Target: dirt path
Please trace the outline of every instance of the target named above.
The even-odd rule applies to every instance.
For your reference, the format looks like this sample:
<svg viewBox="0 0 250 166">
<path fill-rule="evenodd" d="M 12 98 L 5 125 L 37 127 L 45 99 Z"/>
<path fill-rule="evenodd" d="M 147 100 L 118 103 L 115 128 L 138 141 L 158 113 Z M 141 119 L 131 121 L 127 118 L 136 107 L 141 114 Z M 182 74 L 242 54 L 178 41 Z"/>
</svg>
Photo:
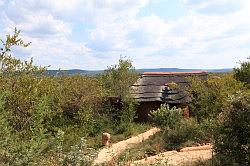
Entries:
<svg viewBox="0 0 250 166">
<path fill-rule="evenodd" d="M 135 161 L 131 164 L 129 165 L 133 166 L 149 164 L 158 163 L 166 163 L 169 165 L 179 165 L 183 163 L 196 161 L 199 160 L 206 160 L 212 158 L 212 146 L 210 145 L 204 145 L 206 146 L 194 147 L 188 147 L 183 149 L 179 152 L 175 151 L 170 151 L 154 156 L 149 157 L 141 160 Z"/>
<path fill-rule="evenodd" d="M 99 164 L 112 161 L 113 158 L 123 152 L 129 145 L 133 144 L 137 144 L 142 142 L 147 139 L 151 136 L 155 134 L 157 132 L 161 130 L 158 128 L 153 128 L 149 130 L 148 131 L 138 135 L 130 138 L 126 140 L 118 142 L 119 143 L 114 144 L 109 147 L 106 147 L 102 149 L 99 151 L 97 159 L 94 162 L 94 164 Z"/>
</svg>

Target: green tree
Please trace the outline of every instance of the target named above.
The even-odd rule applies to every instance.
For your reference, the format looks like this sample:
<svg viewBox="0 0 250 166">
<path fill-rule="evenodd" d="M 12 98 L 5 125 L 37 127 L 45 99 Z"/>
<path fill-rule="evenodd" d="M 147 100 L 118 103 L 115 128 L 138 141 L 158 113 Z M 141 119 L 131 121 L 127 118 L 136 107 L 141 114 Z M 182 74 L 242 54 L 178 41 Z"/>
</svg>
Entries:
<svg viewBox="0 0 250 166">
<path fill-rule="evenodd" d="M 191 94 L 192 98 L 192 100 L 190 104 L 191 111 L 191 115 L 195 116 L 199 122 L 207 118 L 214 118 L 218 116 L 229 104 L 229 100 L 228 99 L 232 96 L 230 95 L 236 94 L 242 90 L 243 88 L 243 84 L 235 79 L 232 74 L 224 74 L 219 77 L 210 75 L 208 79 L 209 80 L 201 80 L 198 78 L 193 78 L 192 77 L 190 86 L 188 89 Z"/>
<path fill-rule="evenodd" d="M 127 59 L 120 58 L 118 64 L 111 66 L 109 66 L 107 70 L 105 70 L 103 74 L 100 75 L 100 81 L 102 86 L 104 90 L 104 96 L 108 97 L 109 96 L 117 96 L 121 97 L 122 101 L 123 102 L 118 104 L 122 104 L 122 108 L 114 108 L 110 105 L 109 104 L 107 108 L 105 111 L 109 112 L 109 116 L 116 125 L 117 131 L 117 133 L 122 133 L 129 132 L 130 129 L 131 131 L 131 125 L 136 115 L 135 110 L 136 102 L 131 98 L 130 93 L 130 86 L 135 83 L 138 77 L 137 78 L 137 73 L 136 73 L 131 60 Z"/>
<path fill-rule="evenodd" d="M 111 96 L 120 96 L 123 98 L 127 97 L 129 93 L 129 88 L 137 79 L 137 75 L 131 61 L 132 60 L 120 58 L 118 64 L 111 66 L 109 66 L 107 70 L 103 71 L 105 72 L 100 76 L 101 83 L 105 91 L 106 95 Z"/>
<path fill-rule="evenodd" d="M 49 161 L 48 157 L 53 158 L 56 152 L 57 146 L 57 133 L 62 129 L 68 131 L 74 127 L 78 129 L 81 127 L 88 133 L 94 115 L 93 110 L 98 109 L 101 98 L 101 89 L 96 78 L 82 76 L 78 75 L 72 76 L 45 76 L 46 67 L 35 66 L 32 60 L 24 62 L 12 56 L 12 48 L 16 46 L 25 47 L 29 46 L 29 43 L 26 44 L 20 37 L 20 31 L 15 29 L 14 34 L 6 36 L 6 40 L 1 40 L 0 63 L 0 152 L 0 165 L 44 165 Z M 70 142 L 68 137 L 64 137 L 65 142 Z M 78 141 L 75 137 L 73 144 Z M 78 138 L 85 136 L 81 134 Z M 71 135 L 65 132 L 65 135 Z M 74 133 L 76 135 L 80 133 Z"/>
<path fill-rule="evenodd" d="M 38 164 L 44 150 L 49 146 L 48 142 L 51 135 L 48 131 L 47 125 L 51 119 L 51 98 L 46 95 L 42 95 L 39 91 L 36 86 L 42 78 L 37 77 L 37 74 L 42 73 L 46 68 L 39 67 L 34 65 L 32 60 L 23 62 L 11 55 L 11 50 L 13 46 L 27 47 L 29 43 L 25 44 L 23 40 L 19 37 L 20 33 L 16 28 L 13 35 L 6 35 L 6 41 L 1 40 L 0 67 L 0 84 L 1 82 L 0 91 L 0 127 L 6 134 L 0 134 L 1 143 L 0 148 L 0 164 L 13 165 L 32 165 Z"/>
<path fill-rule="evenodd" d="M 236 79 L 245 83 L 246 83 L 248 88 L 250 88 L 250 57 L 246 59 L 248 59 L 248 61 L 242 62 L 241 61 L 241 66 L 238 68 L 234 68 L 234 75 Z"/>
<path fill-rule="evenodd" d="M 27 61 L 22 62 L 21 60 L 16 58 L 11 55 L 11 50 L 13 46 L 26 47 L 27 47 L 31 44 L 30 43 L 26 43 L 19 37 L 20 35 L 20 31 L 18 31 L 15 27 L 14 33 L 13 35 L 7 34 L 6 37 L 5 41 L 1 39 L 0 40 L 1 43 L 0 48 L 1 52 L 0 53 L 0 75 L 5 74 L 5 76 L 10 74 L 13 75 L 13 74 L 18 75 L 21 73 L 36 74 L 41 73 L 47 68 L 45 67 L 40 67 L 33 65 L 33 60 Z"/>
<path fill-rule="evenodd" d="M 214 135 L 214 148 L 217 156 L 222 165 L 250 165 L 250 94 L 237 94 L 239 95 L 232 96 L 231 103 L 229 107 L 224 111 L 220 118 L 219 125 L 217 125 L 216 132 Z"/>
</svg>

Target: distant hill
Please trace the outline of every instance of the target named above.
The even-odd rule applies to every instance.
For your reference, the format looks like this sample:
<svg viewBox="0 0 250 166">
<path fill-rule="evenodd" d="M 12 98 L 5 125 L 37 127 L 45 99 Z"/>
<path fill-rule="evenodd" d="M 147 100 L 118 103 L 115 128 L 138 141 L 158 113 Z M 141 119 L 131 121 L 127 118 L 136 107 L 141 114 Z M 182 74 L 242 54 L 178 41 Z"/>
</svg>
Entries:
<svg viewBox="0 0 250 166">
<path fill-rule="evenodd" d="M 199 71 L 203 71 L 219 73 L 230 72 L 234 69 L 230 68 L 218 69 L 188 69 L 170 68 L 154 68 L 152 69 L 137 69 L 135 70 L 139 73 L 148 72 L 182 72 Z M 104 72 L 104 70 L 85 70 L 75 69 L 72 69 L 68 70 L 48 70 L 47 73 L 49 75 L 61 75 L 65 74 L 72 75 L 76 74 L 85 75 L 93 76 Z"/>
<path fill-rule="evenodd" d="M 62 74 L 73 75 L 78 74 L 82 75 L 86 75 L 93 76 L 101 73 L 105 70 L 85 70 L 75 69 L 71 69 L 69 70 L 47 70 L 47 74 L 50 75 L 64 75 Z"/>
</svg>

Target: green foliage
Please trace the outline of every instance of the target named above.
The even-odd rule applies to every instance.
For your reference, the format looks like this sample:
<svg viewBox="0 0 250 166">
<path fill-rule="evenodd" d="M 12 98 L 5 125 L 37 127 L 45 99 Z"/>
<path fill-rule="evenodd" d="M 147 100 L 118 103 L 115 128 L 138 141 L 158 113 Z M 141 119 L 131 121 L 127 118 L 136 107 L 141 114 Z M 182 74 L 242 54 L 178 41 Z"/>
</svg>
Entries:
<svg viewBox="0 0 250 166">
<path fill-rule="evenodd" d="M 5 111 L 6 110 L 1 110 L 1 122 L 3 122 L 0 127 L 3 128 L 5 133 L 1 135 L 1 139 L 4 143 L 0 145 L 0 159 L 1 157 L 0 163 L 10 165 L 26 165 L 28 164 L 33 165 L 37 165 L 40 161 L 41 157 L 44 153 L 50 146 L 49 141 L 51 137 L 44 126 L 45 125 L 44 121 L 46 114 L 50 109 L 48 105 L 46 96 L 39 101 L 40 102 L 35 104 L 35 111 L 32 120 L 29 124 L 29 126 L 26 130 L 18 131 L 10 124 L 8 120 L 9 116 Z"/>
<path fill-rule="evenodd" d="M 186 119 L 184 119 L 182 110 L 181 109 L 177 109 L 174 107 L 170 109 L 168 105 L 163 104 L 160 108 L 154 111 L 152 111 L 152 119 L 155 124 L 160 125 L 163 131 L 163 135 L 161 139 L 165 141 L 164 146 L 167 150 L 178 149 L 184 146 L 191 146 L 195 143 L 203 143 L 210 142 L 211 140 L 214 128 L 214 124 L 215 124 L 213 120 L 205 120 L 201 123 L 198 123 L 196 119 L 192 118 Z"/>
<path fill-rule="evenodd" d="M 133 124 L 136 113 L 135 110 L 135 103 L 132 101 L 128 99 L 127 100 L 123 102 L 123 106 L 122 110 L 118 110 L 116 111 L 120 111 L 117 120 L 114 120 L 114 121 L 116 125 L 115 130 L 117 134 L 120 134 L 125 133 L 125 135 L 131 135 L 133 132 Z"/>
<path fill-rule="evenodd" d="M 57 78 L 59 82 L 60 87 L 62 87 L 56 92 L 60 92 L 60 96 L 59 101 L 60 106 L 63 111 L 63 115 L 62 117 L 70 123 L 77 123 L 82 125 L 86 125 L 90 123 L 93 119 L 93 115 L 97 113 L 96 109 L 97 111 L 101 106 L 101 97 L 102 93 L 101 88 L 98 84 L 97 80 L 94 78 L 77 75 L 73 76 L 64 76 Z"/>
<path fill-rule="evenodd" d="M 19 37 L 21 31 L 16 29 L 15 27 L 14 32 L 14 34 L 12 35 L 6 35 L 6 39 L 4 42 L 1 38 L 0 40 L 3 46 L 4 47 L 0 50 L 2 51 L 1 55 L 4 56 L 5 53 L 6 55 L 6 53 L 11 51 L 11 47 L 14 46 L 19 46 L 26 47 L 30 45 L 30 43 L 26 43 L 20 38 Z"/>
<path fill-rule="evenodd" d="M 80 143 L 76 145 L 72 146 L 70 152 L 67 153 L 64 157 L 63 161 L 63 165 L 81 166 L 88 166 L 92 164 L 96 156 L 96 151 L 94 149 L 90 148 L 87 147 L 86 140 L 83 138 L 81 138 Z"/>
<path fill-rule="evenodd" d="M 236 79 L 245 83 L 246 83 L 248 88 L 250 88 L 250 58 L 249 56 L 248 61 L 242 62 L 241 61 L 241 66 L 238 68 L 234 68 L 234 75 Z"/>
<path fill-rule="evenodd" d="M 121 121 L 125 123 L 132 123 L 134 120 L 136 114 L 135 107 L 136 109 L 136 105 L 137 103 L 131 99 L 127 98 L 123 103 L 123 108 L 121 116 Z"/>
<path fill-rule="evenodd" d="M 169 105 L 163 104 L 162 104 L 160 108 L 151 112 L 152 119 L 155 124 L 159 125 L 164 128 L 173 128 L 179 124 L 183 118 L 183 113 L 181 109 L 177 109 L 176 107 L 170 108 Z"/>
<path fill-rule="evenodd" d="M 137 79 L 137 73 L 136 73 L 131 60 L 127 59 L 120 58 L 118 64 L 108 67 L 108 69 L 102 74 L 98 77 L 102 87 L 103 88 L 104 96 L 108 97 L 113 96 L 120 97 L 122 101 L 121 102 L 122 108 L 118 108 L 112 107 L 112 104 L 107 106 L 106 111 L 104 108 L 104 110 L 108 115 L 111 119 L 110 120 L 114 122 L 115 125 L 114 128 L 116 134 L 126 133 L 124 134 L 129 135 L 131 134 L 133 129 L 132 127 L 132 123 L 134 120 L 136 113 L 135 115 L 135 111 L 136 103 L 130 97 L 129 87 L 133 84 L 134 84 Z"/>
<path fill-rule="evenodd" d="M 189 91 L 192 95 L 192 101 L 190 104 L 191 111 L 191 115 L 195 116 L 199 122 L 200 121 L 201 121 L 208 118 L 213 118 L 218 117 L 219 113 L 223 112 L 224 108 L 228 107 L 229 103 L 229 99 L 231 95 L 236 94 L 240 91 L 244 90 L 243 89 L 243 84 L 236 80 L 234 78 L 232 74 L 225 74 L 220 77 L 216 76 L 211 76 L 205 81 L 201 80 L 198 78 L 193 78 L 191 79 L 191 83 L 189 89 Z"/>
<path fill-rule="evenodd" d="M 124 59 L 120 58 L 118 64 L 111 66 L 110 65 L 106 71 L 102 74 L 100 76 L 100 81 L 105 91 L 107 96 L 121 96 L 122 98 L 126 98 L 129 94 L 129 88 L 137 79 L 137 75 L 134 68 L 132 64 L 132 61 L 128 59 Z"/>
<path fill-rule="evenodd" d="M 243 86 L 243 83 L 236 80 L 239 80 L 245 82 L 250 77 L 246 76 L 249 74 L 248 68 L 248 64 L 244 62 L 240 68 L 234 70 L 234 75 L 230 74 L 223 74 L 219 76 L 210 76 L 207 81 L 203 81 L 196 79 L 191 80 L 191 86 L 189 90 L 192 94 L 191 113 L 199 122 L 200 133 L 197 135 L 206 140 L 213 141 L 216 154 L 216 160 L 215 158 L 216 165 L 249 165 L 249 155 L 250 157 L 249 144 L 250 130 L 249 126 L 250 122 L 249 105 L 249 94 Z"/>
<path fill-rule="evenodd" d="M 13 46 L 27 47 L 31 44 L 30 43 L 26 43 L 19 37 L 20 33 L 16 28 L 13 35 L 6 35 L 6 39 L 4 42 L 1 38 L 0 43 L 1 41 L 0 50 L 1 50 L 0 57 L 0 75 L 4 74 L 5 76 L 8 75 L 18 75 L 22 73 L 29 74 L 37 74 L 41 73 L 47 69 L 44 67 L 33 66 L 33 60 L 27 61 L 22 62 L 21 60 L 11 56 L 10 52 Z"/>
<path fill-rule="evenodd" d="M 11 133 L 12 131 L 10 126 L 6 118 L 8 116 L 6 112 L 4 111 L 5 95 L 6 95 L 5 93 L 1 93 L 0 96 L 0 129 L 1 127 L 0 134 L 0 163 L 4 163 L 7 159 L 7 152 L 5 151 L 6 147 L 10 146 L 8 144 L 8 143 L 11 138 Z"/>
<path fill-rule="evenodd" d="M 92 153 L 87 147 L 85 140 L 81 140 L 82 136 L 95 141 L 102 132 L 107 131 L 111 133 L 121 133 L 123 139 L 138 133 L 143 129 L 133 122 L 135 115 L 135 108 L 136 104 L 129 97 L 129 87 L 136 79 L 136 74 L 130 60 L 126 60 L 120 59 L 119 64 L 110 67 L 104 74 L 97 78 L 78 75 L 71 76 L 67 75 L 49 76 L 44 75 L 46 68 L 35 66 L 32 60 L 25 62 L 15 58 L 11 54 L 11 47 L 16 46 L 26 47 L 30 44 L 25 44 L 23 40 L 19 37 L 20 31 L 15 30 L 14 35 L 7 35 L 5 43 L 2 41 L 0 64 L 0 158 L 0 165 L 88 165 L 93 159 Z M 115 110 L 112 106 L 106 105 L 103 99 L 109 95 L 123 96 L 123 108 Z M 99 138 L 92 146 L 98 148 L 100 147 Z M 80 139 L 80 143 L 75 145 Z"/>
<path fill-rule="evenodd" d="M 3 142 L 0 146 L 0 163 L 8 165 L 26 165 L 28 164 L 33 165 L 38 164 L 42 153 L 50 146 L 48 143 L 50 136 L 45 125 L 51 121 L 49 114 L 52 112 L 49 103 L 50 98 L 45 95 L 39 94 L 34 87 L 39 80 L 34 75 L 41 73 L 46 68 L 42 68 L 33 66 L 32 61 L 28 62 L 23 62 L 11 56 L 10 52 L 12 46 L 21 46 L 26 47 L 30 44 L 25 44 L 19 37 L 20 31 L 15 30 L 14 35 L 6 35 L 6 42 L 2 41 L 3 48 L 1 48 L 0 67 L 0 80 L 1 84 L 0 91 L 1 96 L 0 109 L 1 129 L 3 129 L 0 137 Z"/>
<path fill-rule="evenodd" d="M 198 123 L 193 119 L 184 119 L 177 125 L 173 128 L 169 128 L 164 131 L 164 137 L 166 149 L 170 150 L 174 149 L 178 149 L 183 146 L 188 142 L 194 143 L 200 140 L 199 135 L 199 130 Z"/>
<path fill-rule="evenodd" d="M 223 165 L 250 165 L 250 94 L 244 95 L 239 94 L 238 96 L 232 97 L 231 104 L 227 109 L 221 116 L 220 121 L 220 125 L 218 125 L 215 135 L 214 144 L 217 157 Z"/>
<path fill-rule="evenodd" d="M 39 165 L 46 161 L 46 155 L 53 152 L 55 149 L 56 140 L 55 136 L 60 128 L 65 129 L 75 126 L 81 127 L 85 131 L 83 135 L 87 135 L 89 128 L 94 128 L 92 120 L 98 117 L 98 110 L 100 106 L 101 96 L 102 92 L 98 82 L 95 78 L 86 77 L 78 75 L 72 76 L 61 76 L 49 77 L 42 74 L 47 68 L 38 67 L 33 65 L 33 61 L 27 62 L 23 62 L 11 56 L 10 52 L 12 46 L 21 46 L 26 47 L 30 44 L 25 44 L 19 37 L 19 31 L 15 30 L 14 35 L 8 35 L 5 42 L 2 41 L 3 47 L 1 50 L 0 69 L 0 125 L 1 129 L 0 134 L 1 143 L 0 148 L 0 164 L 11 165 Z M 78 135 L 76 139 L 83 136 Z M 101 132 L 99 128 L 98 131 L 91 132 Z M 69 139 L 65 137 L 65 141 Z"/>
</svg>

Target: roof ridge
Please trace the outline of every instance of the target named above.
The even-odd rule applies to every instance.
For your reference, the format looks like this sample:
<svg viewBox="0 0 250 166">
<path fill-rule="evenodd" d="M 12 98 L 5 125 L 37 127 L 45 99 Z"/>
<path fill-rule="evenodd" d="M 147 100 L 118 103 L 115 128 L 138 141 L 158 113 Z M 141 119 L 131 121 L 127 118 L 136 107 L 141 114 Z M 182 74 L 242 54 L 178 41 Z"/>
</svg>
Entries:
<svg viewBox="0 0 250 166">
<path fill-rule="evenodd" d="M 181 74 L 179 75 L 186 74 L 207 74 L 207 71 L 192 71 L 190 72 L 144 72 L 143 75 L 168 75 Z"/>
</svg>

